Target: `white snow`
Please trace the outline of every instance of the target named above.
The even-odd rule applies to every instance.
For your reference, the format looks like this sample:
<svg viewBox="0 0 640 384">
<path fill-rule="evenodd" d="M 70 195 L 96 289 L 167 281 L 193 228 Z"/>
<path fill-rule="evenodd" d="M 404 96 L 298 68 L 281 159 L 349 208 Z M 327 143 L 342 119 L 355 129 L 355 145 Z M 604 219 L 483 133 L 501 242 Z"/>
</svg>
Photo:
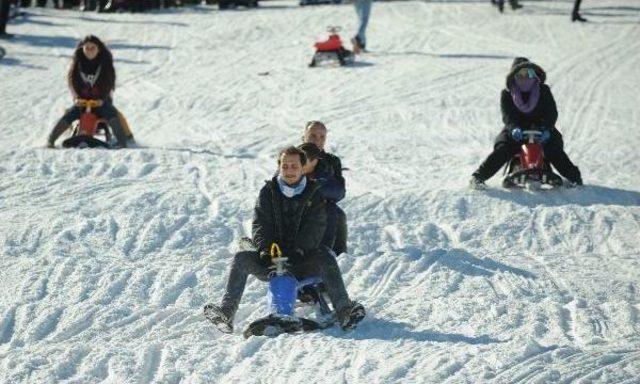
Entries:
<svg viewBox="0 0 640 384">
<path fill-rule="evenodd" d="M 8 26 L 16 39 L 0 42 L 8 54 L 0 63 L 0 383 L 297 383 L 301 382 L 344 383 L 640 383 L 640 133 L 640 8 L 635 0 L 601 0 L 582 4 L 587 24 L 570 23 L 568 1 L 523 1 L 524 9 L 499 15 L 487 2 L 375 2 L 368 34 L 370 50 L 354 68 L 308 69 L 314 40 L 323 37 L 326 25 L 342 25 L 347 40 L 357 23 L 352 5 L 300 7 L 293 1 L 265 2 L 260 9 L 220 12 L 213 7 L 113 15 L 36 9 Z M 365 304 L 369 316 L 351 334 L 334 329 L 316 333 L 244 340 L 240 330 L 262 313 L 266 286 L 251 279 L 236 319 L 236 335 L 222 335 L 202 318 L 202 305 L 220 300 L 237 239 L 247 233 L 258 188 L 275 170 L 274 154 L 283 145 L 298 143 L 303 123 L 314 118 L 325 121 L 329 128 L 329 147 L 347 166 L 348 195 L 342 205 L 348 214 L 350 255 L 339 258 L 349 293 Z M 581 169 L 587 186 L 579 189 L 535 193 L 502 191 L 497 175 L 486 193 L 467 190 L 468 176 L 489 152 L 501 125 L 498 102 L 505 75 L 515 55 L 526 55 L 544 67 L 559 107 L 559 122 L 569 155 Z M 114 104 L 125 111 L 140 147 L 116 151 L 44 149 L 46 135 L 71 101 L 64 78 L 76 40 L 88 33 L 99 35 L 113 48 L 118 78 Z"/>
</svg>

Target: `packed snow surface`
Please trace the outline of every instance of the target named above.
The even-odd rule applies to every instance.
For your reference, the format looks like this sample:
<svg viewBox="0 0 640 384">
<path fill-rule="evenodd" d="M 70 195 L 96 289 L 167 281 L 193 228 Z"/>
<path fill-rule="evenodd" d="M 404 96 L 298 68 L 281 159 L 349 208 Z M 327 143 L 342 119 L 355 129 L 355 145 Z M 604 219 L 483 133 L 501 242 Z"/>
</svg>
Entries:
<svg viewBox="0 0 640 384">
<path fill-rule="evenodd" d="M 351 68 L 308 69 L 313 42 L 325 36 L 326 25 L 341 25 L 346 42 L 357 26 L 353 5 L 300 7 L 294 2 L 266 2 L 260 9 L 223 12 L 207 6 L 142 14 L 102 14 L 34 9 L 8 26 L 15 39 L 0 42 L 8 54 L 0 63 L 0 383 L 396 383 L 640 383 L 640 91 L 640 8 L 635 0 L 584 1 L 585 24 L 570 23 L 571 1 L 526 1 L 522 10 L 501 15 L 487 1 L 374 3 L 368 34 L 368 52 Z M 350 294 L 365 305 L 369 314 L 356 331 L 345 333 L 337 328 L 309 334 L 243 339 L 240 331 L 263 312 L 266 285 L 251 279 L 236 318 L 234 335 L 222 335 L 202 317 L 202 306 L 221 298 L 238 237 L 248 234 L 253 205 L 263 181 L 273 175 L 277 149 L 299 142 L 303 123 L 312 119 L 323 120 L 329 128 L 328 149 L 342 157 L 349 191 L 341 204 L 348 216 L 350 253 L 338 258 Z M 586 187 L 534 193 L 502 190 L 496 175 L 485 192 L 469 191 L 465 182 L 490 150 L 500 128 L 499 94 L 514 56 L 525 55 L 545 68 L 559 108 L 559 125 L 569 155 L 581 169 Z M 43 148 L 50 129 L 71 102 L 64 77 L 76 42 L 88 32 L 102 37 L 113 50 L 118 78 L 114 101 L 128 117 L 139 147 L 125 150 L 54 150 Z"/>
</svg>

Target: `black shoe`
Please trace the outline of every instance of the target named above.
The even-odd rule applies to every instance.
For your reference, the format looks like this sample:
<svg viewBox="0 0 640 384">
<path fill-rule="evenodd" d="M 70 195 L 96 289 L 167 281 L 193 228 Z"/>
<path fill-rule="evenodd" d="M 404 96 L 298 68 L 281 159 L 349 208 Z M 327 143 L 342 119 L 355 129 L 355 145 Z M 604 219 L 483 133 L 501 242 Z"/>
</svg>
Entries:
<svg viewBox="0 0 640 384">
<path fill-rule="evenodd" d="M 355 329 L 357 325 L 365 316 L 366 312 L 363 306 L 357 302 L 353 301 L 350 306 L 344 307 L 339 310 L 337 315 L 338 319 L 340 325 L 343 330 L 350 330 Z"/>
<path fill-rule="evenodd" d="M 578 178 L 573 179 L 569 179 L 568 182 L 567 186 L 570 188 L 578 187 L 583 185 L 583 182 L 581 176 L 576 177 Z"/>
<path fill-rule="evenodd" d="M 510 5 L 512 9 L 514 11 L 523 7 L 522 5 L 518 4 L 516 0 L 510 0 Z"/>
<path fill-rule="evenodd" d="M 232 317 L 227 315 L 221 307 L 211 304 L 207 304 L 204 308 L 204 314 L 206 318 L 216 326 L 221 332 L 226 333 L 233 333 L 233 321 Z"/>
<path fill-rule="evenodd" d="M 583 18 L 579 13 L 575 13 L 573 14 L 572 15 L 572 22 L 578 21 L 581 22 L 587 22 L 587 19 Z"/>
<path fill-rule="evenodd" d="M 471 189 L 478 190 L 482 190 L 486 189 L 486 185 L 482 179 L 481 180 L 480 176 L 474 173 L 471 178 L 469 182 L 469 186 Z"/>
<path fill-rule="evenodd" d="M 352 42 L 353 49 L 352 49 L 354 54 L 360 54 L 363 49 L 364 49 L 362 44 L 358 36 L 356 36 L 351 39 L 351 44 Z"/>
</svg>

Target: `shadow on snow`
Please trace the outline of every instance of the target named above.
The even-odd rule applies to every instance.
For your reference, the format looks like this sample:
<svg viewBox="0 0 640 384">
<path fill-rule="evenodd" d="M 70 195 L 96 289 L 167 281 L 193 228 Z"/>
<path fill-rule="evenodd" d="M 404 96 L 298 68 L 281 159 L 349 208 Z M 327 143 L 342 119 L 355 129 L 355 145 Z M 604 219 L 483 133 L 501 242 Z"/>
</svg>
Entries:
<svg viewBox="0 0 640 384">
<path fill-rule="evenodd" d="M 410 340 L 420 342 L 461 343 L 476 345 L 479 344 L 491 344 L 508 342 L 509 340 L 503 340 L 491 337 L 487 335 L 471 336 L 455 333 L 445 333 L 428 330 L 414 330 L 412 325 L 400 322 L 396 322 L 391 320 L 378 318 L 368 315 L 360 324 L 355 332 L 345 333 L 341 331 L 326 333 L 337 338 L 360 340 L 370 340 L 372 339 L 389 341 Z"/>
<path fill-rule="evenodd" d="M 514 191 L 492 188 L 485 191 L 487 195 L 496 198 L 513 202 L 519 205 L 530 207 L 543 206 L 561 206 L 571 204 L 583 206 L 602 205 L 631 206 L 640 206 L 640 192 L 600 186 L 590 185 L 569 190 L 563 189 L 530 193 L 522 191 Z"/>
</svg>

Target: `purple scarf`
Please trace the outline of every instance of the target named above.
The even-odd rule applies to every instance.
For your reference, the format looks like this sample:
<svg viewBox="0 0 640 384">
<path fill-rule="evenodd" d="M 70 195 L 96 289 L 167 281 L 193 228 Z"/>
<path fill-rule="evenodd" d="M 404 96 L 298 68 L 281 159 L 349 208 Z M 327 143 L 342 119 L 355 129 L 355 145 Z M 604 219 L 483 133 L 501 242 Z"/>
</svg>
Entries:
<svg viewBox="0 0 640 384">
<path fill-rule="evenodd" d="M 523 113 L 528 114 L 534 110 L 539 100 L 540 92 L 539 81 L 535 78 L 528 78 L 521 80 L 517 80 L 510 91 L 515 106 Z M 526 102 L 523 93 L 529 93 L 528 98 Z"/>
</svg>

